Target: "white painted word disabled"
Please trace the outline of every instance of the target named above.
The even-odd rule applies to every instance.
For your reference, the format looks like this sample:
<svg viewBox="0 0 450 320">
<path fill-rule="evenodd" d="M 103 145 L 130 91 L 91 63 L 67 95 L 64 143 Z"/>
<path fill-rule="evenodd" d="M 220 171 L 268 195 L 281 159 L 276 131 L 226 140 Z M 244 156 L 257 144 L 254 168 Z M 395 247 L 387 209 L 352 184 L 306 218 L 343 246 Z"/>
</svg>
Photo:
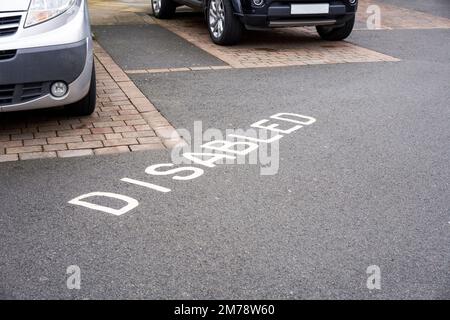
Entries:
<svg viewBox="0 0 450 320">
<path fill-rule="evenodd" d="M 187 152 L 183 147 L 172 153 L 172 163 L 163 163 L 151 165 L 145 169 L 145 173 L 150 176 L 170 176 L 173 181 L 185 181 L 198 179 L 205 174 L 205 170 L 213 168 L 220 164 L 227 163 L 237 160 L 238 164 L 247 163 L 243 157 L 250 156 L 258 150 L 272 145 L 271 156 L 263 158 L 260 153 L 259 159 L 268 160 L 269 165 L 266 169 L 261 171 L 262 175 L 272 175 L 278 173 L 278 164 L 279 152 L 278 143 L 285 135 L 289 135 L 302 128 L 316 122 L 316 118 L 294 113 L 277 113 L 266 119 L 259 120 L 249 126 L 259 130 L 258 132 L 241 130 L 226 134 L 226 138 L 212 140 L 199 145 L 194 142 L 194 152 Z M 70 200 L 69 204 L 83 207 L 93 210 L 119 216 L 129 212 L 139 206 L 139 201 L 129 196 L 105 191 L 93 191 Z M 124 177 L 120 181 L 157 192 L 168 193 L 173 191 L 166 186 L 153 183 L 149 181 L 145 181 Z M 119 201 L 125 203 L 120 209 L 93 202 L 97 198 L 109 199 L 115 203 Z M 184 136 L 188 135 L 185 131 Z M 189 164 L 179 166 L 181 164 Z M 212 136 L 217 136 L 217 133 Z"/>
</svg>

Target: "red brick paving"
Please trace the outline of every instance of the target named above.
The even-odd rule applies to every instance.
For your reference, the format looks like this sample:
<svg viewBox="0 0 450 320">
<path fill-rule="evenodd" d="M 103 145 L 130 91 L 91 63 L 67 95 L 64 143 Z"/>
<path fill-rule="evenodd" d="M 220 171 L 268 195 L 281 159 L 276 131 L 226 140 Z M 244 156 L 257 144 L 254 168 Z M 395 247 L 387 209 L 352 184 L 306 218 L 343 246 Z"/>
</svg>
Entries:
<svg viewBox="0 0 450 320">
<path fill-rule="evenodd" d="M 119 153 L 135 151 L 171 148 L 174 144 L 183 142 L 169 122 L 164 118 L 103 49 L 95 43 L 97 80 L 97 93 L 98 101 L 96 109 L 93 115 L 86 117 L 67 117 L 62 110 L 49 109 L 15 113 L 2 113 L 0 120 L 0 162 L 46 158 L 87 156 Z"/>
</svg>

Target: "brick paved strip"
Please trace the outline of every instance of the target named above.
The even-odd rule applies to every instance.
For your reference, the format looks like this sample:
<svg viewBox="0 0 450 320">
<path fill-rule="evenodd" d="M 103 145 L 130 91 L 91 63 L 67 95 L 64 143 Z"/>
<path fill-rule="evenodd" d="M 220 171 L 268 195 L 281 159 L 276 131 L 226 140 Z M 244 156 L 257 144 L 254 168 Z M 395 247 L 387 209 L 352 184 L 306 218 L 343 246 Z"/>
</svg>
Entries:
<svg viewBox="0 0 450 320">
<path fill-rule="evenodd" d="M 42 151 L 42 147 L 40 146 L 31 146 L 27 147 L 22 147 L 10 148 L 6 148 L 6 153 L 9 154 L 17 154 L 31 152 L 38 152 Z"/>
<path fill-rule="evenodd" d="M 124 115 L 112 116 L 112 118 L 114 121 L 127 120 L 142 120 L 142 116 L 140 114 L 136 114 L 134 115 Z"/>
<path fill-rule="evenodd" d="M 114 127 L 113 130 L 116 134 L 117 133 L 131 132 L 135 131 L 134 127 L 132 126 L 122 126 L 120 127 Z"/>
<path fill-rule="evenodd" d="M 23 142 L 21 140 L 17 140 L 15 141 L 6 141 L 0 142 L 0 148 L 18 147 L 19 147 L 23 146 Z"/>
<path fill-rule="evenodd" d="M 47 139 L 43 138 L 41 138 L 39 139 L 24 140 L 23 142 L 24 146 L 31 146 L 46 145 L 47 143 Z"/>
<path fill-rule="evenodd" d="M 158 20 L 158 24 L 181 37 L 196 46 L 226 63 L 228 66 L 210 66 L 211 70 L 221 70 L 235 68 L 256 68 L 279 67 L 343 63 L 372 62 L 382 62 L 399 61 L 399 59 L 371 50 L 362 48 L 345 41 L 331 43 L 322 41 L 314 30 L 310 28 L 290 28 L 279 30 L 272 30 L 264 33 L 264 38 L 258 39 L 257 45 L 255 41 L 248 44 L 244 42 L 238 45 L 230 47 L 218 46 L 211 42 L 208 32 L 204 32 L 204 24 L 202 19 L 198 17 L 192 17 L 184 19 Z"/>
<path fill-rule="evenodd" d="M 88 135 L 83 135 L 82 137 L 83 141 L 102 141 L 106 139 L 105 135 L 103 134 L 92 134 Z"/>
<path fill-rule="evenodd" d="M 100 128 L 91 128 L 90 130 L 92 134 L 97 134 L 108 133 L 112 133 L 113 131 L 114 130 L 110 127 L 104 127 Z"/>
<path fill-rule="evenodd" d="M 19 158 L 18 154 L 13 154 L 9 155 L 0 155 L 0 162 L 4 162 L 15 161 L 19 160 Z"/>
<path fill-rule="evenodd" d="M 53 144 L 49 145 L 44 145 L 43 147 L 44 151 L 58 151 L 67 150 L 67 145 L 65 144 Z"/>
<path fill-rule="evenodd" d="M 126 146 L 131 145 L 138 144 L 138 141 L 134 138 L 121 138 L 117 139 L 106 140 L 103 142 L 105 146 L 105 147 L 122 146 Z"/>
<path fill-rule="evenodd" d="M 152 130 L 143 130 L 141 131 L 127 132 L 123 132 L 122 135 L 125 138 L 130 138 L 147 137 L 155 137 L 156 135 L 156 133 Z"/>
<path fill-rule="evenodd" d="M 33 133 L 25 133 L 21 134 L 15 134 L 11 135 L 11 140 L 20 140 L 29 139 L 33 139 Z"/>
<path fill-rule="evenodd" d="M 70 143 L 81 142 L 83 141 L 81 137 L 82 136 L 70 136 L 66 137 L 47 138 L 48 143 L 49 144 L 59 144 Z"/>
<path fill-rule="evenodd" d="M 134 125 L 133 126 L 136 131 L 147 131 L 152 130 L 152 128 L 149 124 L 141 125 L 136 124 Z"/>
<path fill-rule="evenodd" d="M 121 121 L 107 121 L 105 122 L 100 122 L 94 123 L 94 127 L 97 128 L 110 127 L 125 126 L 125 122 Z"/>
<path fill-rule="evenodd" d="M 145 119 L 138 119 L 136 120 L 125 120 L 126 125 L 130 126 L 134 126 L 135 130 L 136 128 L 136 126 L 143 125 L 147 125 L 147 121 L 146 123 Z"/>
<path fill-rule="evenodd" d="M 58 156 L 62 158 L 77 157 L 93 155 L 94 154 L 93 150 L 89 149 L 83 149 L 81 150 L 75 150 L 59 151 L 57 152 Z"/>
<path fill-rule="evenodd" d="M 121 139 L 122 137 L 123 136 L 119 133 L 112 133 L 110 134 L 105 134 L 105 138 L 109 140 L 116 139 Z"/>
<path fill-rule="evenodd" d="M 19 156 L 20 160 L 43 159 L 46 158 L 54 158 L 57 156 L 56 152 L 32 152 L 30 153 L 20 153 Z"/>
<path fill-rule="evenodd" d="M 45 138 L 56 137 L 56 131 L 49 131 L 45 132 L 38 132 L 34 133 L 34 137 L 37 138 Z"/>
<path fill-rule="evenodd" d="M 136 108 L 139 112 L 143 112 L 156 111 L 156 109 L 150 101 L 149 101 L 145 98 L 132 98 L 131 101 L 132 103 Z"/>
<path fill-rule="evenodd" d="M 154 150 L 159 150 L 164 148 L 164 146 L 160 143 L 156 143 L 152 144 L 146 144 L 134 145 L 130 146 L 131 150 L 133 151 L 137 151 Z M 1 160 L 1 156 L 0 158 Z"/>
<path fill-rule="evenodd" d="M 21 133 L 21 129 L 19 128 L 13 129 L 9 128 L 9 129 L 5 126 L 2 128 L 0 128 L 0 135 L 6 135 L 15 134 L 19 134 Z"/>
<path fill-rule="evenodd" d="M 158 144 L 162 143 L 161 139 L 160 139 L 156 137 L 141 137 L 136 139 L 141 143 L 139 144 Z"/>
<path fill-rule="evenodd" d="M 103 155 L 119 153 L 123 153 L 130 152 L 130 150 L 128 146 L 118 146 L 116 147 L 110 147 L 95 149 L 94 152 L 97 155 Z"/>
<path fill-rule="evenodd" d="M 88 142 L 82 142 L 72 143 L 68 143 L 68 149 L 75 149 L 73 150 L 82 149 L 90 149 L 99 148 L 103 147 L 103 143 L 100 141 L 90 141 Z"/>
<path fill-rule="evenodd" d="M 57 135 L 60 137 L 77 136 L 79 136 L 89 134 L 91 133 L 89 129 L 70 129 L 72 130 L 67 130 L 57 131 Z"/>
</svg>

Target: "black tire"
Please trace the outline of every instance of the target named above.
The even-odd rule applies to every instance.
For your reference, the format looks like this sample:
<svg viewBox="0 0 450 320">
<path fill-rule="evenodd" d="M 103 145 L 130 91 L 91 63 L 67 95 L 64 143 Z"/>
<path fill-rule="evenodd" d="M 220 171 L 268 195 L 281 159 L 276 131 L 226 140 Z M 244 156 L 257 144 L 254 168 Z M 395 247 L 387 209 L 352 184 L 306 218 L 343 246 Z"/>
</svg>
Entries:
<svg viewBox="0 0 450 320">
<path fill-rule="evenodd" d="M 322 39 L 330 41 L 340 41 L 346 39 L 351 33 L 353 29 L 355 21 L 355 17 L 353 14 L 353 17 L 349 20 L 342 26 L 338 27 L 326 26 L 318 26 L 316 27 L 317 31 Z"/>
<path fill-rule="evenodd" d="M 234 15 L 234 10 L 230 0 L 223 0 L 224 16 L 225 20 L 222 34 L 218 37 L 216 37 L 210 27 L 210 12 L 211 0 L 209 0 L 206 13 L 208 28 L 212 40 L 215 44 L 222 45 L 232 45 L 237 44 L 240 40 L 243 34 L 244 26 L 236 15 Z"/>
<path fill-rule="evenodd" d="M 67 114 L 74 116 L 86 116 L 90 115 L 94 112 L 96 105 L 96 79 L 95 66 L 93 66 L 93 71 L 92 71 L 90 87 L 88 94 L 81 100 L 77 102 L 70 105 L 66 106 Z"/>
<path fill-rule="evenodd" d="M 160 0 L 160 6 L 159 10 L 155 8 L 155 2 L 154 0 L 150 0 L 154 17 L 158 18 L 159 19 L 168 19 L 172 18 L 175 14 L 176 10 L 176 3 L 172 0 Z"/>
</svg>

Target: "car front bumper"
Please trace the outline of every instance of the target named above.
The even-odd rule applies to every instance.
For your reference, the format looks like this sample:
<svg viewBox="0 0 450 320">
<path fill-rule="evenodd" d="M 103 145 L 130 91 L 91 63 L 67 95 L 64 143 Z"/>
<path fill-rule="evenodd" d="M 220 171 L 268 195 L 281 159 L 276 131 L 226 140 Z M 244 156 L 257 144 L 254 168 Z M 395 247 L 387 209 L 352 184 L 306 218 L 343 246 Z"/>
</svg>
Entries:
<svg viewBox="0 0 450 320">
<path fill-rule="evenodd" d="M 306 4 L 306 3 L 291 1 L 275 1 L 269 2 L 262 7 L 258 8 L 249 7 L 244 9 L 242 14 L 239 14 L 241 20 L 248 29 L 257 28 L 287 27 L 304 26 L 331 25 L 341 25 L 352 18 L 355 14 L 357 9 L 357 2 L 352 5 L 348 1 L 334 1 L 330 3 L 329 9 L 329 13 L 325 14 L 318 14 L 314 15 L 310 14 L 291 14 L 291 4 Z"/>
<path fill-rule="evenodd" d="M 86 96 L 89 90 L 93 66 L 92 40 L 88 38 L 75 44 L 18 50 L 15 58 L 5 61 L 0 61 L 0 104 L 0 112 L 16 111 L 54 107 L 66 105 L 79 101 Z M 68 93 L 63 98 L 56 98 L 50 94 L 50 86 L 56 81 L 63 81 L 69 85 Z"/>
</svg>

